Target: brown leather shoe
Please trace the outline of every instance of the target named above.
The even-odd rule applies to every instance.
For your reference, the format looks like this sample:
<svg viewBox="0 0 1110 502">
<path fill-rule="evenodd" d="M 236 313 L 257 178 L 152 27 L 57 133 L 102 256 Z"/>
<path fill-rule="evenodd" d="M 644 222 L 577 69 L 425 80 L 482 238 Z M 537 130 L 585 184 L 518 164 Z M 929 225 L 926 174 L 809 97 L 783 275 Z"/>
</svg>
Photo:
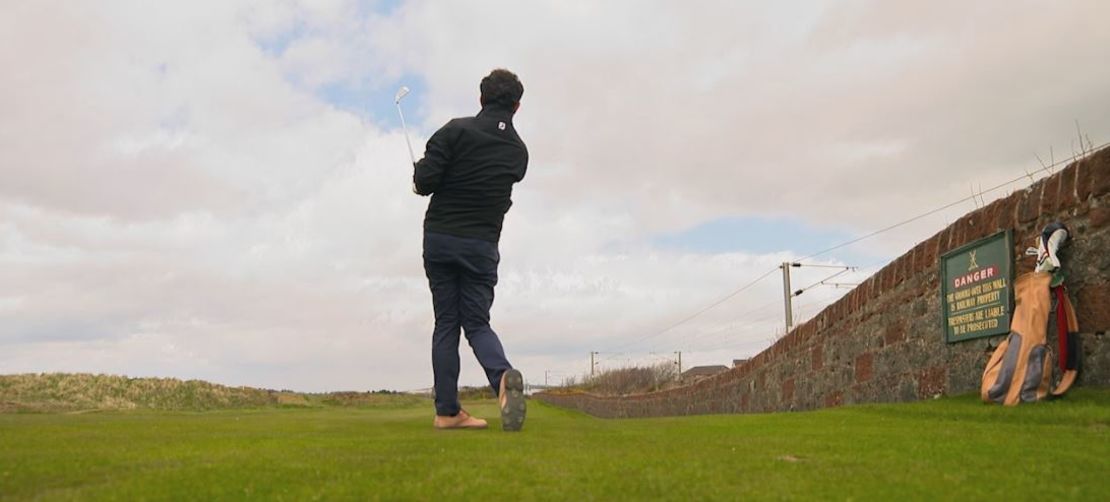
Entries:
<svg viewBox="0 0 1110 502">
<path fill-rule="evenodd" d="M 485 429 L 489 426 L 485 420 L 473 417 L 469 413 L 464 410 L 460 410 L 456 416 L 435 416 L 433 424 L 435 429 Z"/>
<path fill-rule="evenodd" d="M 520 431 L 526 416 L 526 405 L 523 393 L 523 377 L 517 369 L 510 369 L 504 372 L 500 383 L 499 400 L 503 431 Z"/>
</svg>

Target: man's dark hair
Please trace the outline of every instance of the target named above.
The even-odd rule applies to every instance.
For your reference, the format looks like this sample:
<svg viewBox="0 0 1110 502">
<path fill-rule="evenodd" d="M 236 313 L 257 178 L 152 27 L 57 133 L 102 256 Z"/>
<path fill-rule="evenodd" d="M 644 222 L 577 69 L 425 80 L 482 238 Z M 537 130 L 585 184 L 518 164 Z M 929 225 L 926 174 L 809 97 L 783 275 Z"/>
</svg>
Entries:
<svg viewBox="0 0 1110 502">
<path fill-rule="evenodd" d="M 499 67 L 482 79 L 480 84 L 481 100 L 482 105 L 495 105 L 511 109 L 519 103 L 523 93 L 523 85 L 515 74 L 508 70 Z"/>
</svg>

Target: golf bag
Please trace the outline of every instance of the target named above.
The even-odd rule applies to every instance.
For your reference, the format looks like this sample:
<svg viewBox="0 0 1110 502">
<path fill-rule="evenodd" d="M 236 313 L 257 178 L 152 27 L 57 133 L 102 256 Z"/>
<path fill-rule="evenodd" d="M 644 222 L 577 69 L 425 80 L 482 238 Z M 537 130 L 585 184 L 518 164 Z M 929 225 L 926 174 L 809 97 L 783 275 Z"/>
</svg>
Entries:
<svg viewBox="0 0 1110 502">
<path fill-rule="evenodd" d="M 1062 395 L 1073 385 L 1078 373 L 1079 352 L 1077 318 L 1062 281 L 1051 272 L 1059 268 L 1056 250 L 1067 238 L 1067 228 L 1057 223 L 1047 227 L 1039 240 L 1040 248 L 1037 271 L 1020 275 L 1015 285 L 1015 309 L 1012 317 L 1010 334 L 994 351 L 982 375 L 981 398 L 986 402 L 1014 406 L 1021 402 L 1031 402 Z M 1058 358 L 1061 375 L 1060 383 L 1050 390 L 1052 378 L 1051 355 L 1046 343 L 1049 317 L 1054 296 L 1056 301 L 1056 322 L 1058 338 Z"/>
</svg>

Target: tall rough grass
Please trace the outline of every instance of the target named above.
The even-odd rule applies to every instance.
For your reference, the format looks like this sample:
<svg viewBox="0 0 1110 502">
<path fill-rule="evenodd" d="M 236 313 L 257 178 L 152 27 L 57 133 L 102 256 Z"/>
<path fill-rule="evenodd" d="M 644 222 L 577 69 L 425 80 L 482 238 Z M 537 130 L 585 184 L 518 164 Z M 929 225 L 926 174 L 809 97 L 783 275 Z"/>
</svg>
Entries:
<svg viewBox="0 0 1110 502">
<path fill-rule="evenodd" d="M 204 410 L 226 408 L 243 408 L 267 406 L 279 404 L 279 396 L 286 393 L 245 387 L 229 387 L 196 380 L 185 381 L 167 378 L 132 378 L 124 376 L 108 375 L 48 373 L 44 374 L 21 374 L 0 376 L 0 402 L 3 408 L 27 411 L 58 411 L 114 409 Z"/>
<path fill-rule="evenodd" d="M 412 404 L 424 397 L 378 392 L 372 393 L 342 392 L 322 394 L 311 394 L 244 387 L 232 387 L 196 380 L 185 381 L 169 378 L 135 378 L 113 375 L 42 373 L 34 374 L 0 375 L 0 412 L 66 412 L 71 411 L 144 409 L 194 411 L 271 407 L 340 406 L 367 407 Z"/>
<path fill-rule="evenodd" d="M 656 391 L 672 387 L 677 384 L 677 369 L 672 363 L 662 362 L 652 366 L 640 367 L 632 367 L 604 370 L 594 375 L 585 377 L 580 382 L 573 378 L 567 382 L 564 387 L 568 390 L 580 390 L 602 395 L 624 395 Z"/>
</svg>

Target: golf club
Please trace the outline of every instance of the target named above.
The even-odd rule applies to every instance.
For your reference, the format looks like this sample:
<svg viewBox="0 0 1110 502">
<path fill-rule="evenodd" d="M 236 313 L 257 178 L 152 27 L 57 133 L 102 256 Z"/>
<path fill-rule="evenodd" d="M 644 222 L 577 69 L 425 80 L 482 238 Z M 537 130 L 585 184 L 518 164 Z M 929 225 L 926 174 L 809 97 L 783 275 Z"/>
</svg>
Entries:
<svg viewBox="0 0 1110 502">
<path fill-rule="evenodd" d="M 400 102 L 410 91 L 407 86 L 401 86 L 395 95 L 395 102 L 401 121 L 406 142 L 412 163 L 415 167 L 416 162 L 415 157 L 407 131 L 407 128 Z M 412 189 L 413 193 L 418 193 L 415 182 L 415 179 L 412 184 Z"/>
<path fill-rule="evenodd" d="M 407 132 L 407 128 L 400 102 L 404 97 L 408 95 L 410 91 L 407 86 L 401 86 L 395 95 L 395 102 L 401 121 L 403 130 L 411 159 L 414 165 L 416 162 L 410 140 Z"/>
</svg>

